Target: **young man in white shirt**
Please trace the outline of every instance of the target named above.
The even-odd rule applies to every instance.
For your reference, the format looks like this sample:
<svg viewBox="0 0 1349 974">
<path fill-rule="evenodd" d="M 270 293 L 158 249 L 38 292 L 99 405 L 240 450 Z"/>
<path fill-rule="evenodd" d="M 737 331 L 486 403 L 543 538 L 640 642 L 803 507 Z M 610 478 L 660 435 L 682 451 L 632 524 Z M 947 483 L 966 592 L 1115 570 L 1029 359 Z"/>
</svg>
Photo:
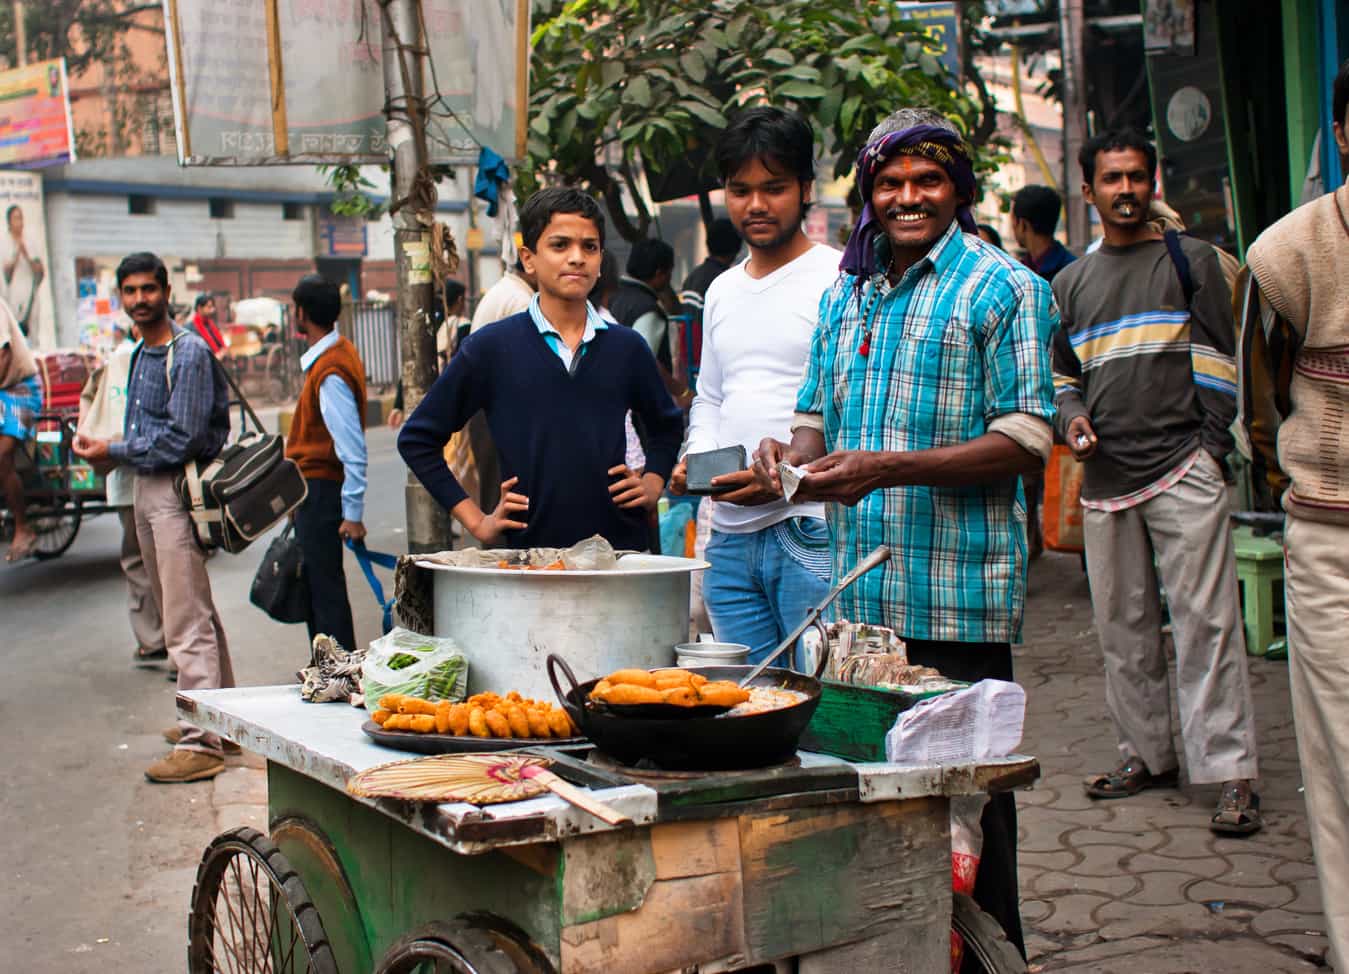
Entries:
<svg viewBox="0 0 1349 974">
<path fill-rule="evenodd" d="M 729 217 L 749 248 L 749 257 L 717 277 L 706 292 L 701 368 L 685 454 L 741 445 L 751 452 L 770 431 L 788 433 L 816 321 L 820 298 L 837 277 L 840 252 L 808 240 L 801 227 L 814 182 L 814 142 L 811 126 L 796 114 L 765 106 L 744 112 L 724 133 L 716 151 Z M 748 645 L 756 662 L 784 639 L 827 592 L 832 564 L 822 503 L 792 504 L 756 485 L 751 470 L 714 479 L 713 485 L 732 488 L 715 496 L 703 594 L 717 640 Z M 687 465 L 682 461 L 672 476 L 671 490 L 684 490 Z"/>
</svg>

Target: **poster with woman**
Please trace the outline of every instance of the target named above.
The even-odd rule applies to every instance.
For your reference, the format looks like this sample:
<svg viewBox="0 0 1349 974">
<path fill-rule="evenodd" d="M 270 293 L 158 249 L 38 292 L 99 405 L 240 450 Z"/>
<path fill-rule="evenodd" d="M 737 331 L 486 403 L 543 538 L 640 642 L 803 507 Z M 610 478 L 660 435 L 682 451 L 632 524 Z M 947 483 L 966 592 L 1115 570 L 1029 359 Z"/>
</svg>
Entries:
<svg viewBox="0 0 1349 974">
<path fill-rule="evenodd" d="M 0 171 L 0 213 L 4 214 L 0 228 L 0 294 L 11 307 L 31 347 L 38 349 L 55 348 L 55 333 L 47 251 L 41 176 L 37 173 L 14 171 Z"/>
</svg>

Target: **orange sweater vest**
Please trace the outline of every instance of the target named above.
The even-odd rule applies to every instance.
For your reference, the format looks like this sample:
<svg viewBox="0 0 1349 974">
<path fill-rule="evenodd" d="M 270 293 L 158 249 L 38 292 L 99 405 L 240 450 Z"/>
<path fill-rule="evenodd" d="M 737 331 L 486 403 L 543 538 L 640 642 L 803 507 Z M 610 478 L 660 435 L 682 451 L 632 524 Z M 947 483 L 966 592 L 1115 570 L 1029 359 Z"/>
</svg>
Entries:
<svg viewBox="0 0 1349 974">
<path fill-rule="evenodd" d="M 323 353 L 307 372 L 293 415 L 286 446 L 286 456 L 296 462 L 305 479 L 344 480 L 343 467 L 337 455 L 332 437 L 324 423 L 319 404 L 319 389 L 328 375 L 337 374 L 349 385 L 355 397 L 363 429 L 365 424 L 366 388 L 363 365 L 353 344 L 344 337 L 339 337 L 335 345 Z"/>
</svg>

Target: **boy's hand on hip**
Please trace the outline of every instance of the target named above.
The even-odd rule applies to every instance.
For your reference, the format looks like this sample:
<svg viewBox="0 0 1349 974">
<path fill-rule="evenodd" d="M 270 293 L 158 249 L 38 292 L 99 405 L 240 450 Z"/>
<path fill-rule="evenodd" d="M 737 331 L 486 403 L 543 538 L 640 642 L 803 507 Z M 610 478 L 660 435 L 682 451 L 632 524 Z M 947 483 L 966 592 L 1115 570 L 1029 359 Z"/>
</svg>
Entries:
<svg viewBox="0 0 1349 974">
<path fill-rule="evenodd" d="M 518 483 L 518 477 L 511 477 L 501 484 L 501 499 L 492 513 L 483 517 L 471 530 L 474 537 L 481 542 L 486 543 L 498 541 L 505 532 L 511 530 L 522 530 L 528 526 L 524 521 L 514 520 L 514 516 L 528 511 L 529 503 L 527 496 L 510 490 Z"/>
<path fill-rule="evenodd" d="M 655 509 L 661 492 L 660 478 L 653 476 L 645 476 L 634 471 L 626 465 L 619 465 L 608 469 L 608 476 L 621 478 L 610 485 L 609 491 L 612 498 L 621 509 Z"/>
</svg>

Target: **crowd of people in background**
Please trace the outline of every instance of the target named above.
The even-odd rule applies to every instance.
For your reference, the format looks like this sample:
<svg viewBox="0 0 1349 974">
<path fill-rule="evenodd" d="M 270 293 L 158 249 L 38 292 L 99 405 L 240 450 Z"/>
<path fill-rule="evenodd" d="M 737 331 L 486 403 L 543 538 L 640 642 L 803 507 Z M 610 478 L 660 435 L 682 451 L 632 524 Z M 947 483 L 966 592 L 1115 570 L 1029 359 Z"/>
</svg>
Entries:
<svg viewBox="0 0 1349 974">
<path fill-rule="evenodd" d="M 727 213 L 707 226 L 707 258 L 674 290 L 675 251 L 659 238 L 635 242 L 620 273 L 597 200 L 577 188 L 542 188 L 519 207 L 519 259 L 480 299 L 469 320 L 462 284 L 443 289 L 439 378 L 401 424 L 397 447 L 408 467 L 474 544 L 563 548 L 597 533 L 621 550 L 659 549 L 658 499 L 691 490 L 694 467 L 714 454 L 742 458 L 711 478 L 704 603 L 717 639 L 747 645 L 755 661 L 793 630 L 836 580 L 884 543 L 893 557 L 838 599 L 839 617 L 891 627 L 907 644 L 908 658 L 958 680 L 1014 679 L 1012 645 L 1022 638 L 1028 564 L 1041 550 L 1038 509 L 1043 468 L 1056 441 L 1082 463 L 1086 563 L 1120 763 L 1084 783 L 1091 798 L 1111 801 L 1178 784 L 1182 761 L 1173 736 L 1164 624 L 1172 628 L 1184 770 L 1191 784 L 1220 786 L 1207 825 L 1222 835 L 1248 835 L 1261 829 L 1256 740 L 1227 500 L 1234 429 L 1245 430 L 1257 472 L 1284 499 L 1292 700 L 1333 956 L 1349 960 L 1349 886 L 1335 863 L 1349 859 L 1349 662 L 1342 633 L 1349 590 L 1349 450 L 1342 418 L 1349 405 L 1349 188 L 1341 188 L 1289 214 L 1250 247 L 1248 268 L 1194 236 L 1155 195 L 1156 148 L 1135 131 L 1105 131 L 1085 143 L 1079 159 L 1084 197 L 1097 213 L 1104 239 L 1081 257 L 1055 239 L 1062 202 L 1054 188 L 1027 185 L 1009 203 L 1017 258 L 972 213 L 979 192 L 970 147 L 954 122 L 928 109 L 900 108 L 873 129 L 854 168 L 860 206 L 844 251 L 810 241 L 802 230 L 815 188 L 815 141 L 809 121 L 778 107 L 753 107 L 732 120 L 714 151 Z M 133 593 L 137 661 L 170 657 L 181 689 L 232 686 L 229 650 L 192 523 L 172 485 L 177 468 L 217 455 L 229 436 L 221 335 L 210 295 L 198 298 L 185 328 L 171 320 L 167 271 L 153 254 L 132 254 L 117 269 L 118 290 L 136 336 L 109 363 L 126 381 L 125 414 L 116 436 L 78 435 L 77 455 L 132 471 L 123 555 Z M 299 463 L 310 493 L 293 518 L 312 588 L 307 629 L 355 646 L 341 547 L 364 538 L 366 374 L 353 345 L 336 332 L 341 293 L 313 274 L 296 283 L 293 324 L 307 351 L 286 453 Z M 32 551 L 13 459 L 31 433 L 39 395 L 20 319 L 0 302 L 0 492 L 18 524 L 8 558 Z M 1024 954 L 1017 890 L 1015 799 L 1002 794 L 987 804 L 975 898 Z M 223 742 L 185 721 L 165 733 L 175 749 L 145 772 L 153 782 L 197 781 L 222 769 Z M 1349 63 L 1335 80 L 1333 134 L 1349 158 Z M 672 315 L 695 322 L 702 337 L 697 384 Z"/>
</svg>

